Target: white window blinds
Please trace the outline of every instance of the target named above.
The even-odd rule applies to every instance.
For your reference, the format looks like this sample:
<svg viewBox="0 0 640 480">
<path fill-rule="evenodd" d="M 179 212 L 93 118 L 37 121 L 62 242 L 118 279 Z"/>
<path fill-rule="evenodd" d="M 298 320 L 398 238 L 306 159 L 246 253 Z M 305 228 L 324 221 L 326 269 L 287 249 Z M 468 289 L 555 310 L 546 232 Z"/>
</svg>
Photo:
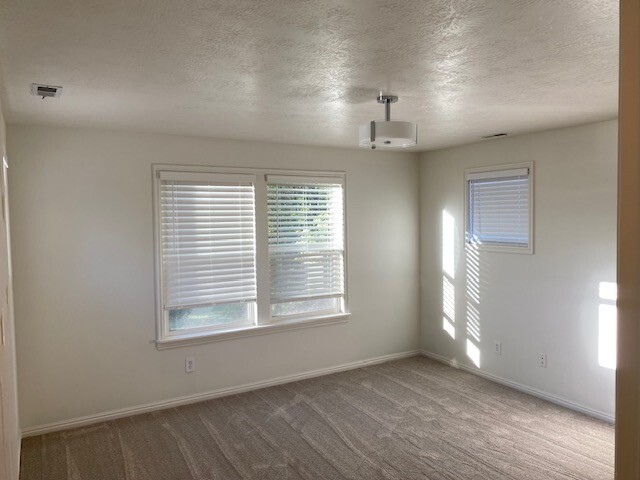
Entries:
<svg viewBox="0 0 640 480">
<path fill-rule="evenodd" d="M 312 180 L 269 176 L 268 181 L 268 227 L 270 274 L 270 291 L 271 303 L 286 302 L 324 298 L 342 297 L 344 293 L 344 233 L 343 188 L 341 180 L 334 181 L 325 179 Z"/>
<path fill-rule="evenodd" d="M 468 190 L 468 218 L 469 240 L 475 243 L 504 245 L 511 246 L 529 246 L 530 210 L 530 192 L 529 171 L 526 167 L 517 169 L 467 174 Z"/>
<path fill-rule="evenodd" d="M 255 301 L 256 294 L 254 186 L 251 180 L 237 176 L 191 174 L 183 172 L 162 172 L 160 179 L 160 207 L 162 262 L 163 302 L 165 310 L 243 302 Z"/>
</svg>

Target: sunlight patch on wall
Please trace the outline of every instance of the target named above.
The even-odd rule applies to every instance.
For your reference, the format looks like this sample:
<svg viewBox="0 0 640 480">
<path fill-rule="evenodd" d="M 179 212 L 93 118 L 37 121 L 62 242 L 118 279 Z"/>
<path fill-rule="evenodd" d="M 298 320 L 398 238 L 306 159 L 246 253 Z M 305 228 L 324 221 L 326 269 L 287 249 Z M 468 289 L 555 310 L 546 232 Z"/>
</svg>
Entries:
<svg viewBox="0 0 640 480">
<path fill-rule="evenodd" d="M 474 247 L 467 247 L 467 296 L 471 298 L 475 302 L 479 303 L 480 297 L 479 287 L 480 277 L 478 254 Z"/>
<path fill-rule="evenodd" d="M 605 305 L 601 304 L 599 307 L 599 323 L 598 346 L 598 362 L 601 367 L 612 369 L 616 369 L 616 353 L 617 317 L 616 307 L 611 305 Z"/>
<path fill-rule="evenodd" d="M 467 307 L 467 332 L 468 336 L 472 337 L 475 341 L 480 342 L 480 318 L 479 313 L 476 307 L 472 304 L 468 302 Z"/>
<path fill-rule="evenodd" d="M 466 350 L 467 355 L 475 365 L 479 368 L 480 366 L 480 351 L 478 347 L 469 339 L 467 339 Z"/>
<path fill-rule="evenodd" d="M 466 355 L 479 369 L 480 365 L 480 350 L 478 346 L 481 339 L 481 334 L 480 313 L 479 309 L 480 303 L 480 266 L 478 245 L 466 244 L 466 335 L 467 339 L 466 344 Z"/>
<path fill-rule="evenodd" d="M 476 342 L 480 342 L 480 314 L 479 310 L 480 300 L 480 267 L 478 247 L 475 245 L 468 244 L 466 250 L 466 321 L 467 337 L 473 338 Z"/>
<path fill-rule="evenodd" d="M 455 279 L 455 222 L 453 216 L 449 214 L 446 210 L 442 210 L 442 266 L 443 270 L 451 279 Z"/>
<path fill-rule="evenodd" d="M 455 340 L 455 328 L 454 324 L 449 321 L 446 317 L 443 317 L 443 329 L 451 338 Z"/>
<path fill-rule="evenodd" d="M 455 289 L 453 285 L 449 279 L 445 276 L 443 276 L 443 292 L 442 296 L 443 306 L 443 312 L 446 317 L 453 322 L 455 322 Z"/>
<path fill-rule="evenodd" d="M 446 210 L 442 210 L 442 267 L 443 271 L 442 294 L 443 330 L 453 339 L 455 339 L 455 287 L 452 281 L 455 274 L 455 219 Z"/>
<path fill-rule="evenodd" d="M 617 284 L 614 282 L 599 282 L 599 296 L 601 300 L 617 301 Z"/>
<path fill-rule="evenodd" d="M 610 282 L 600 282 L 599 287 L 599 294 L 601 302 L 599 306 L 598 343 L 598 362 L 601 367 L 616 370 L 617 343 L 617 309 L 615 303 L 617 299 L 617 287 L 616 283 Z"/>
</svg>

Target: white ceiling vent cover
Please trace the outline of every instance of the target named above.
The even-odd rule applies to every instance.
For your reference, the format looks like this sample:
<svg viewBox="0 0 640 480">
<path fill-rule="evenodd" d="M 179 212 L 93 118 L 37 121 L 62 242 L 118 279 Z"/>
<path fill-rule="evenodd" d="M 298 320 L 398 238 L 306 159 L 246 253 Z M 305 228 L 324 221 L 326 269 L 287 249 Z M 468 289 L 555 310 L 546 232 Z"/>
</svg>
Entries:
<svg viewBox="0 0 640 480">
<path fill-rule="evenodd" d="M 35 96 L 39 96 L 43 98 L 43 99 L 47 97 L 52 97 L 56 98 L 61 96 L 63 86 L 57 86 L 45 85 L 33 83 L 31 86 L 31 94 Z"/>
</svg>

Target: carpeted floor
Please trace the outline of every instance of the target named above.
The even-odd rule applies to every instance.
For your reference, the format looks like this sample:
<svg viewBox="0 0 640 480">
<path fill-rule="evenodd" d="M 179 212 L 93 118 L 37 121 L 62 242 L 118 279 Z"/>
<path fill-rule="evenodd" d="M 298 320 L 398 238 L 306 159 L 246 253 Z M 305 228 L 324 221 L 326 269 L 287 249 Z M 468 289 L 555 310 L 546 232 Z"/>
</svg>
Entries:
<svg viewBox="0 0 640 480">
<path fill-rule="evenodd" d="M 177 408 L 23 440 L 21 480 L 75 480 L 292 479 L 492 479 L 561 479 L 600 480 L 613 479 L 614 430 L 613 426 L 422 357 L 415 357 Z"/>
</svg>

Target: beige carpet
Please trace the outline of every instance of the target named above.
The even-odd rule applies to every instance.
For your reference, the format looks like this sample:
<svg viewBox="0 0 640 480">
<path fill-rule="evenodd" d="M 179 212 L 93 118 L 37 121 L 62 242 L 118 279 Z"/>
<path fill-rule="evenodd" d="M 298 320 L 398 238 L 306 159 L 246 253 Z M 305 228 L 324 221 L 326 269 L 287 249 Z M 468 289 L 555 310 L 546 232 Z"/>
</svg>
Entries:
<svg viewBox="0 0 640 480">
<path fill-rule="evenodd" d="M 604 480 L 613 478 L 613 451 L 614 433 L 613 426 L 421 357 L 406 359 L 182 407 L 23 440 L 21 480 L 51 480 L 74 479 L 100 480 L 265 479 L 533 479 L 537 480 L 556 479 Z"/>
</svg>

